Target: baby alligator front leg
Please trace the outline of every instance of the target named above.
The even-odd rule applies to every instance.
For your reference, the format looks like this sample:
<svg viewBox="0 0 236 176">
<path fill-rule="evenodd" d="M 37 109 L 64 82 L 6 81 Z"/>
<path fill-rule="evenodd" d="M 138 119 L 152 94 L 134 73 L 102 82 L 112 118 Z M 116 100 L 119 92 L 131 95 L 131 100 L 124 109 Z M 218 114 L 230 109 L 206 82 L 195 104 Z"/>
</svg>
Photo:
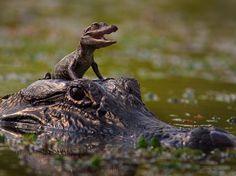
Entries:
<svg viewBox="0 0 236 176">
<path fill-rule="evenodd" d="M 98 66 L 96 62 L 93 62 L 91 65 L 93 70 L 99 79 L 104 79 L 100 72 L 98 68 Z"/>
</svg>

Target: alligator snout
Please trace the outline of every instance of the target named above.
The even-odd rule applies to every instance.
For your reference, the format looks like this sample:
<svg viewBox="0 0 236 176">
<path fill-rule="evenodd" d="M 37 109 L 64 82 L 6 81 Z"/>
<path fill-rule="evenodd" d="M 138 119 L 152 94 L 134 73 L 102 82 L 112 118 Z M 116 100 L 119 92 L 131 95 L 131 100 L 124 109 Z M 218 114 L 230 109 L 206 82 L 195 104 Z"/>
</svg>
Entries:
<svg viewBox="0 0 236 176">
<path fill-rule="evenodd" d="M 222 149 L 236 147 L 236 137 L 229 133 L 221 129 L 215 128 L 213 127 L 209 128 L 205 128 L 199 127 L 201 128 L 197 128 L 190 131 L 189 140 L 187 143 L 187 146 L 193 148 L 200 149 L 204 151 L 210 151 L 216 148 Z"/>
</svg>

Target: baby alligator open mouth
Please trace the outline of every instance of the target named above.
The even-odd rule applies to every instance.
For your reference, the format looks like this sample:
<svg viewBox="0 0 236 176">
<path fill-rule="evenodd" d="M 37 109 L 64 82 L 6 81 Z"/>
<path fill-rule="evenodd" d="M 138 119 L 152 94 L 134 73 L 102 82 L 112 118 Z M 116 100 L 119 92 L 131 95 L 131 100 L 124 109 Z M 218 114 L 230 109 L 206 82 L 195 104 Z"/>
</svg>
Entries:
<svg viewBox="0 0 236 176">
<path fill-rule="evenodd" d="M 117 31 L 118 29 L 118 27 L 114 25 L 109 25 L 103 22 L 98 22 L 100 23 L 94 23 L 86 29 L 85 29 L 84 33 L 81 38 L 81 44 L 88 45 L 94 45 L 95 47 L 96 48 L 108 46 L 112 44 L 116 43 L 116 41 L 111 39 L 108 39 L 103 35 L 110 34 Z"/>
</svg>

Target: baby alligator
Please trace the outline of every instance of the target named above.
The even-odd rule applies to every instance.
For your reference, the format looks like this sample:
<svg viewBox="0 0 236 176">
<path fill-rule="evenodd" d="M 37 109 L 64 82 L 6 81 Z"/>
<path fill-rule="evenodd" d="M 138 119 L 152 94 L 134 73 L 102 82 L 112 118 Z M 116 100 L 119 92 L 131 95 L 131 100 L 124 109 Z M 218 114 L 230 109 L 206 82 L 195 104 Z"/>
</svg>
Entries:
<svg viewBox="0 0 236 176">
<path fill-rule="evenodd" d="M 103 79 L 103 78 L 94 59 L 93 54 L 95 50 L 100 48 L 109 46 L 115 43 L 116 43 L 116 41 L 110 40 L 105 38 L 104 35 L 107 34 L 117 31 L 118 28 L 114 25 L 107 25 L 107 24 L 103 22 L 98 22 L 100 23 L 94 23 L 85 29 L 81 37 L 80 42 L 80 47 L 79 47 L 74 51 L 66 56 L 56 64 L 53 74 L 47 73 L 45 76 L 46 79 L 58 79 L 73 80 L 77 79 L 82 78 L 85 73 L 89 68 L 91 65 L 93 70 L 99 79 Z"/>
<path fill-rule="evenodd" d="M 147 109 L 142 101 L 139 86 L 137 81 L 133 79 L 124 79 L 117 79 L 96 80 L 80 79 L 72 81 L 58 79 L 51 79 L 39 80 L 33 83 L 26 88 L 13 95 L 5 97 L 0 103 L 0 126 L 7 127 L 17 131 L 38 133 L 44 131 L 63 131 L 76 134 L 80 136 L 103 136 L 112 139 L 126 139 L 127 143 L 134 141 L 142 134 L 148 141 L 153 137 L 159 138 L 162 146 L 179 147 L 188 147 L 200 149 L 208 151 L 218 148 L 236 147 L 236 137 L 218 128 L 198 128 L 192 129 L 178 128 L 165 123 L 157 118 Z"/>
</svg>

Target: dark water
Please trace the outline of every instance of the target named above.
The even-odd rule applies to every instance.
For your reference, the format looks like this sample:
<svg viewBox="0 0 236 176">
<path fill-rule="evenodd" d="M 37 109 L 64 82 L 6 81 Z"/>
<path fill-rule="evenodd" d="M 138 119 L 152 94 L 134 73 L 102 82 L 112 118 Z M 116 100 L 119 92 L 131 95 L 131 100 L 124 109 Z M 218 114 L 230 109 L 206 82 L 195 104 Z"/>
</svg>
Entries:
<svg viewBox="0 0 236 176">
<path fill-rule="evenodd" d="M 13 1 L 0 1 L 0 95 L 15 92 L 43 76 L 45 72 L 50 71 L 55 63 L 66 54 L 72 51 L 77 45 L 80 34 L 84 27 L 95 21 L 104 21 L 118 25 L 119 31 L 111 37 L 119 41 L 116 45 L 97 51 L 95 57 L 103 74 L 107 77 L 116 77 L 127 76 L 136 78 L 140 83 L 143 99 L 148 108 L 162 120 L 177 126 L 185 127 L 208 126 L 216 126 L 227 130 L 236 135 L 236 128 L 233 120 L 236 116 L 235 110 L 236 100 L 236 27 L 235 19 L 236 15 L 235 7 L 236 2 L 232 0 L 221 0 L 197 1 L 179 0 L 119 1 L 115 2 L 102 0 L 94 1 L 66 1 L 60 0 L 50 1 L 33 1 L 27 0 L 23 2 Z M 2 144 L 0 154 L 0 171 L 0 175 L 22 175 L 35 173 L 35 169 L 23 163 L 22 155 L 11 151 L 7 145 Z M 232 163 L 221 163 L 217 163 L 220 172 L 210 172 L 216 168 L 212 163 L 201 166 L 198 170 L 204 169 L 206 175 L 220 175 L 227 173 L 232 175 L 235 173 Z M 137 175 L 147 174 L 154 175 L 159 167 L 155 164 L 150 166 L 139 166 Z M 185 171 L 174 168 L 172 174 L 180 174 Z M 85 75 L 90 78 L 96 77 L 91 70 Z M 190 172 L 189 175 L 200 175 L 203 173 Z M 168 160 L 167 165 L 173 162 Z M 34 155 L 36 159 L 41 156 Z M 168 175 L 168 170 L 164 173 Z"/>
</svg>

